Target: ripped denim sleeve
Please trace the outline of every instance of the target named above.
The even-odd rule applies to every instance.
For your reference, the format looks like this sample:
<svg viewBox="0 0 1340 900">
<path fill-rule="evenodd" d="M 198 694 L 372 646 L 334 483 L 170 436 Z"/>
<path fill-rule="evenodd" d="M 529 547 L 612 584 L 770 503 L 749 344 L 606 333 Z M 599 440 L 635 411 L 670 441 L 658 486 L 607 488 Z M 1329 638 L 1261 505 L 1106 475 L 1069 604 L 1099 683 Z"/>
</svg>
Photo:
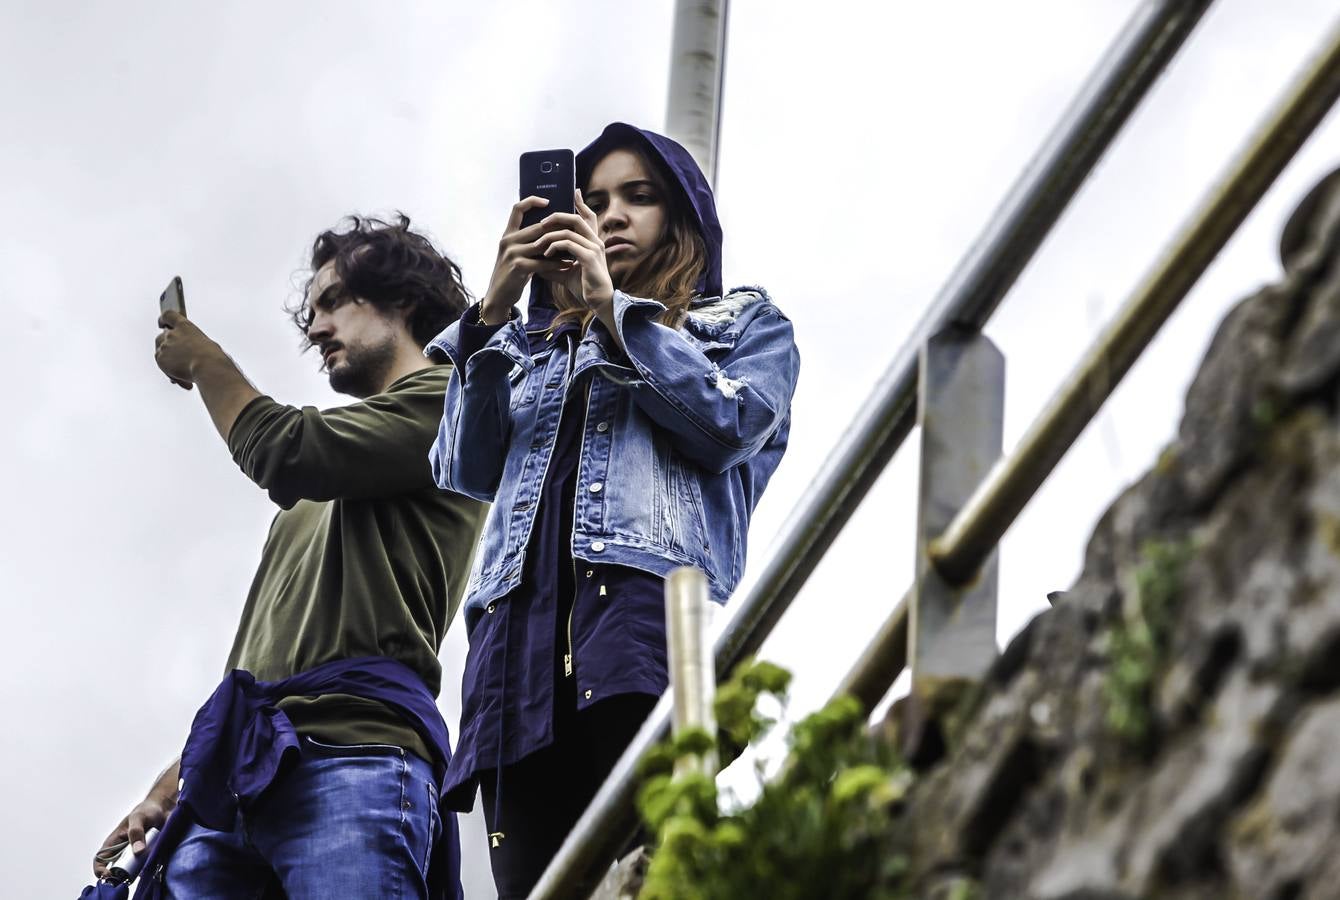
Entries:
<svg viewBox="0 0 1340 900">
<path fill-rule="evenodd" d="M 645 385 L 632 393 L 636 404 L 671 436 L 674 447 L 690 459 L 712 471 L 721 472 L 746 461 L 761 449 L 783 421 L 787 420 L 799 370 L 799 358 L 790 321 L 770 304 L 754 313 L 733 344 L 721 356 L 711 357 L 684 337 L 683 333 L 655 322 L 655 308 L 630 301 L 616 308 L 616 318 L 629 358 Z"/>
</svg>

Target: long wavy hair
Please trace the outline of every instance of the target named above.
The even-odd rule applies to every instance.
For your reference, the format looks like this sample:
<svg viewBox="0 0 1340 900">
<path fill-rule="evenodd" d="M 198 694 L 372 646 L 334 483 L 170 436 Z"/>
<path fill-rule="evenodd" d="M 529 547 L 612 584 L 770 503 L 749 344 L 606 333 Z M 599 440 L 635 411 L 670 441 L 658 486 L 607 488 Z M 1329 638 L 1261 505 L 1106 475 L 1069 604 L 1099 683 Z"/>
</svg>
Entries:
<svg viewBox="0 0 1340 900">
<path fill-rule="evenodd" d="M 655 300 L 667 307 L 657 320 L 671 327 L 679 327 L 698 291 L 698 285 L 707 264 L 707 249 L 688 201 L 678 183 L 662 163 L 634 142 L 611 146 L 601 159 L 618 150 L 627 150 L 638 157 L 666 208 L 666 226 L 660 243 L 623 277 L 616 282 L 615 287 L 631 295 Z M 579 320 L 584 331 L 595 315 L 586 304 L 561 285 L 550 283 L 550 288 L 558 314 L 554 324 L 572 320 Z"/>
<path fill-rule="evenodd" d="M 305 348 L 311 345 L 305 338 L 313 317 L 308 301 L 308 291 L 317 271 L 332 259 L 346 291 L 385 312 L 394 309 L 408 309 L 407 326 L 414 340 L 422 346 L 459 317 L 471 300 L 456 263 L 436 249 L 426 236 L 412 229 L 409 217 L 399 212 L 390 221 L 355 215 L 347 216 L 336 228 L 324 231 L 313 242 L 309 272 L 300 301 L 286 308 L 294 323 L 303 334 Z"/>
</svg>

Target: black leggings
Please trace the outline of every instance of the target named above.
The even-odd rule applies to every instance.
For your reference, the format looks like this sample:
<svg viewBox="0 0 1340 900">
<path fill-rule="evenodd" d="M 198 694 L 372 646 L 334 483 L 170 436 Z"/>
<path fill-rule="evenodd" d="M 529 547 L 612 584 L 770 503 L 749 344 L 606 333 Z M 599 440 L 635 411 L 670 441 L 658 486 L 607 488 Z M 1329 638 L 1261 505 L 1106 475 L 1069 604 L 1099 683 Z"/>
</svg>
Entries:
<svg viewBox="0 0 1340 900">
<path fill-rule="evenodd" d="M 499 900 L 524 900 L 657 701 L 655 696 L 644 694 L 623 694 L 598 702 L 582 711 L 576 711 L 574 680 L 569 677 L 557 684 L 556 742 L 503 769 L 501 814 L 504 836 L 499 845 L 490 849 L 490 860 Z M 495 832 L 496 785 L 494 769 L 479 773 L 485 817 L 490 834 Z"/>
</svg>

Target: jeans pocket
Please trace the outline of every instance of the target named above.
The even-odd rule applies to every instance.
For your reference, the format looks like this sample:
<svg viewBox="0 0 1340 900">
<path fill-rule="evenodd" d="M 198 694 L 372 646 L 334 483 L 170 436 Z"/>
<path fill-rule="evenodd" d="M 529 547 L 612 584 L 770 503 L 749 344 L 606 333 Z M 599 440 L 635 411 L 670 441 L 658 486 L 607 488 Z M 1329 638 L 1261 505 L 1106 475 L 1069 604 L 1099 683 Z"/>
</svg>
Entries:
<svg viewBox="0 0 1340 900">
<path fill-rule="evenodd" d="M 444 836 L 439 804 L 439 791 L 432 778 L 425 780 L 426 792 L 426 806 L 429 816 L 429 824 L 427 845 L 422 857 L 422 870 L 426 878 L 432 856 L 433 848 Z"/>
<path fill-rule="evenodd" d="M 396 745 L 376 743 L 337 744 L 320 741 L 308 735 L 304 737 L 305 751 L 309 750 L 317 756 L 334 757 L 386 756 L 403 758 L 406 753 L 405 749 Z"/>
</svg>

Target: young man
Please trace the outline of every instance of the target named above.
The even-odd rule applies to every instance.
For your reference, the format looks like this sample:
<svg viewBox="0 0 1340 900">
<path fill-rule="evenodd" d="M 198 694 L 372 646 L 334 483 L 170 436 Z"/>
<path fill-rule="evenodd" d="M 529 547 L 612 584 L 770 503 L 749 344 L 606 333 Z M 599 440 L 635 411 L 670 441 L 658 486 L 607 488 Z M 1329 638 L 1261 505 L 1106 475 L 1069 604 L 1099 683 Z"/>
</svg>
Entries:
<svg viewBox="0 0 1340 900">
<path fill-rule="evenodd" d="M 271 527 L 226 668 L 231 673 L 196 718 L 183 754 L 109 836 L 94 860 L 99 876 L 119 843 L 142 847 L 146 831 L 178 812 L 154 845 L 145 873 L 150 896 L 240 898 L 281 891 L 287 898 L 449 896 L 459 893 L 454 816 L 439 817 L 438 794 L 448 756 L 445 727 L 434 701 L 441 683 L 437 652 L 460 597 L 485 509 L 482 503 L 435 488 L 427 456 L 440 418 L 451 366 L 431 364 L 420 351 L 427 340 L 459 317 L 468 300 L 456 265 L 441 255 L 401 217 L 392 223 L 354 217 L 348 229 L 321 233 L 313 245 L 311 278 L 293 319 L 321 356 L 332 387 L 361 401 L 328 411 L 280 405 L 254 388 L 224 351 L 189 320 L 169 311 L 160 319 L 155 361 L 177 385 L 196 389 L 240 468 L 281 507 Z"/>
</svg>

